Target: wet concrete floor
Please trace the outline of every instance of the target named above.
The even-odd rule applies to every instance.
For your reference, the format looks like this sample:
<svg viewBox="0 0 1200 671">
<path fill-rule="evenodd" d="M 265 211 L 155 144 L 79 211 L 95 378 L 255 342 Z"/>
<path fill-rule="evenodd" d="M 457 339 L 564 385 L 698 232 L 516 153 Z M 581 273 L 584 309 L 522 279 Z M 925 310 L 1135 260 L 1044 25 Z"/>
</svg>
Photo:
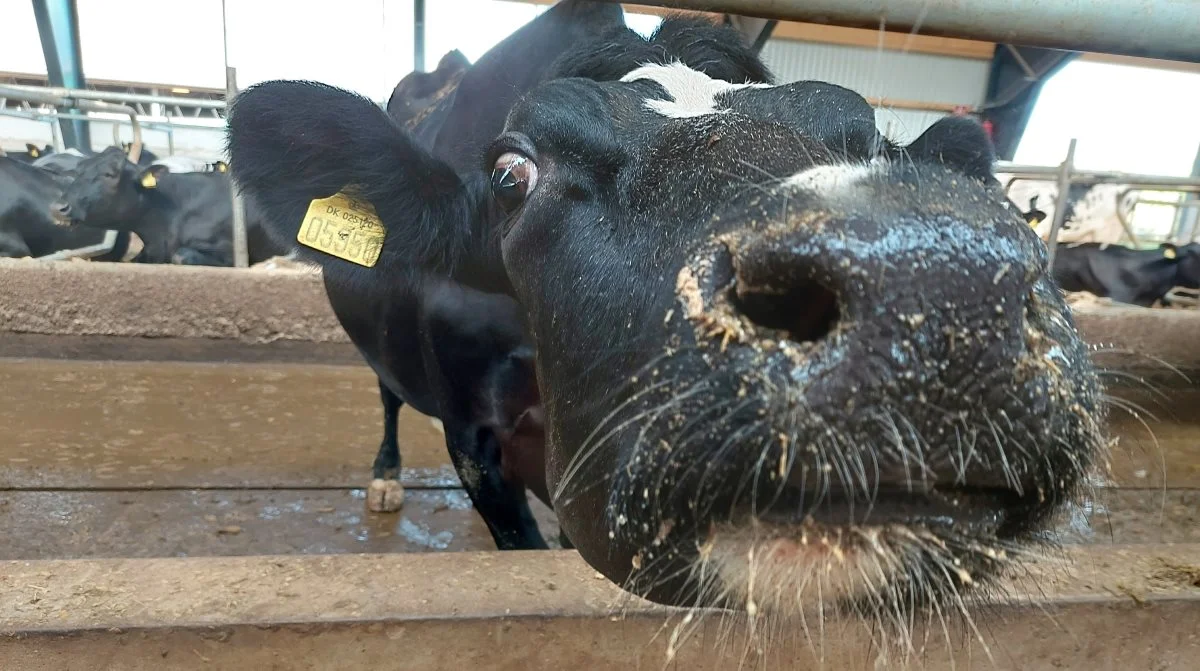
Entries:
<svg viewBox="0 0 1200 671">
<path fill-rule="evenodd" d="M 361 487 L 367 483 L 381 431 L 381 413 L 375 379 L 366 367 L 283 364 L 229 364 L 60 361 L 0 358 L 0 559 L 20 559 L 487 550 L 495 547 L 449 466 L 443 436 L 427 418 L 405 409 L 400 431 L 407 499 L 399 514 L 377 514 L 366 512 Z M 1121 441 L 1113 458 L 1114 479 L 1124 488 L 1104 491 L 1104 507 L 1084 512 L 1092 527 L 1091 535 L 1066 534 L 1068 542 L 1107 543 L 1200 542 L 1200 416 L 1200 390 L 1173 391 L 1167 403 L 1126 395 L 1158 415 L 1146 426 L 1119 411 L 1113 419 Z M 558 538 L 553 513 L 534 501 L 535 510 L 547 539 Z"/>
<path fill-rule="evenodd" d="M 492 537 L 462 489 L 408 489 L 402 509 L 395 513 L 372 513 L 365 509 L 363 490 L 330 490 L 276 490 L 40 491 L 0 492 L 0 560 L 25 559 L 218 556 L 465 551 L 494 551 Z M 532 502 L 541 529 L 551 544 L 557 546 L 558 530 L 555 515 L 538 501 Z"/>
<path fill-rule="evenodd" d="M 375 376 L 364 366 L 107 362 L 0 359 L 0 488 L 117 488 L 362 487 L 369 481 L 370 469 L 382 435 L 382 413 Z M 399 421 L 405 485 L 456 485 L 441 433 L 423 416 L 405 408 Z"/>
</svg>

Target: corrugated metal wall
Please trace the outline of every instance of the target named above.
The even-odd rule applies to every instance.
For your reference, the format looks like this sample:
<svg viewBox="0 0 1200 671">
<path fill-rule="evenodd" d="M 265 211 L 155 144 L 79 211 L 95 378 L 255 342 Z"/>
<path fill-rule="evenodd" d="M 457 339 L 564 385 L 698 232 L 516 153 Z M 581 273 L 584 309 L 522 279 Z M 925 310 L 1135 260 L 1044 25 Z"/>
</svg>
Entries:
<svg viewBox="0 0 1200 671">
<path fill-rule="evenodd" d="M 978 106 L 984 99 L 990 63 L 986 60 L 887 50 L 881 51 L 867 47 L 811 43 L 786 40 L 769 40 L 763 50 L 763 57 L 780 82 L 807 80 L 825 81 L 847 87 L 867 97 L 880 96 L 894 99 Z M 944 114 L 935 112 L 880 109 L 876 115 L 880 128 L 897 141 L 912 140 Z"/>
</svg>

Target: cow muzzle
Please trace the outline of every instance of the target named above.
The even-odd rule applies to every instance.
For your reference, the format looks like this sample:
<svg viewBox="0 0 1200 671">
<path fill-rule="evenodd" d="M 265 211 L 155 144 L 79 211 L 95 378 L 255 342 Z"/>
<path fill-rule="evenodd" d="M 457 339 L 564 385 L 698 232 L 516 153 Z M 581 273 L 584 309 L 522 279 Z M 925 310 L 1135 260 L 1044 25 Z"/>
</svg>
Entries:
<svg viewBox="0 0 1200 671">
<path fill-rule="evenodd" d="M 1097 382 L 1064 304 L 1044 276 L 1046 254 L 1018 219 L 967 221 L 953 213 L 900 209 L 851 212 L 837 208 L 793 208 L 783 195 L 753 223 L 716 234 L 686 261 L 675 282 L 678 303 L 667 322 L 677 335 L 668 360 L 654 368 L 670 398 L 648 398 L 625 469 L 617 478 L 608 511 L 618 538 L 642 547 L 634 566 L 667 565 L 670 553 L 691 554 L 700 574 L 720 576 L 719 590 L 750 605 L 779 589 L 800 599 L 822 589 L 826 599 L 878 598 L 876 587 L 907 578 L 952 589 L 996 572 L 1006 553 L 1073 495 L 1104 442 Z M 642 532 L 620 524 L 637 519 Z M 872 570 L 880 585 L 863 583 Z M 903 589 L 887 599 L 911 598 Z M 651 585 L 662 576 L 641 575 Z M 940 578 L 932 572 L 958 567 Z"/>
</svg>

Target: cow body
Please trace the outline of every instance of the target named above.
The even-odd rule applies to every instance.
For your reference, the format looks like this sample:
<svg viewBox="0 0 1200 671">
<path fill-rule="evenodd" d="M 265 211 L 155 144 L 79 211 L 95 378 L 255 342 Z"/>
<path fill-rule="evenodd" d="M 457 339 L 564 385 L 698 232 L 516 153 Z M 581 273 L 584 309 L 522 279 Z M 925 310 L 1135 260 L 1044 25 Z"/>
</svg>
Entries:
<svg viewBox="0 0 1200 671">
<path fill-rule="evenodd" d="M 507 394 L 508 414 L 544 421 L 545 486 L 566 534 L 589 564 L 634 592 L 666 603 L 733 606 L 790 614 L 824 600 L 900 614 L 923 601 L 950 605 L 961 589 L 998 574 L 1026 543 L 1074 496 L 1105 444 L 1099 386 L 1067 308 L 1047 274 L 1045 249 L 991 175 L 992 150 L 980 126 L 961 117 L 941 120 L 905 148 L 879 137 L 871 105 L 852 91 L 817 81 L 775 86 L 765 68 L 734 31 L 694 20 L 668 19 L 649 41 L 624 28 L 616 5 L 566 1 L 553 7 L 466 71 L 433 138 L 404 131 L 373 103 L 342 90 L 305 82 L 270 82 L 248 89 L 235 100 L 228 125 L 231 166 L 243 189 L 258 201 L 279 240 L 294 240 L 309 203 L 347 188 L 375 209 L 386 230 L 377 263 L 368 267 L 300 246 L 359 320 L 379 309 L 354 309 L 354 294 L 400 295 L 433 277 L 512 297 L 536 362 L 537 395 Z M 374 355 L 401 357 L 388 339 Z"/>
<path fill-rule="evenodd" d="M 396 431 L 397 414 L 404 403 L 443 422 L 450 457 L 470 498 L 501 549 L 534 549 L 547 547 L 527 503 L 527 488 L 549 505 L 544 466 L 543 430 L 532 348 L 524 333 L 518 302 L 503 293 L 508 285 L 493 278 L 470 288 L 439 273 L 415 271 L 387 285 L 355 284 L 336 274 L 325 278 L 327 293 L 338 320 L 379 378 L 384 412 L 384 436 L 375 460 L 366 503 L 375 511 L 396 511 L 404 498 L 399 479 L 401 456 Z M 526 28 L 503 42 L 467 72 L 467 61 L 457 51 L 445 56 L 433 73 L 413 73 L 398 84 L 388 104 L 388 113 L 427 148 L 456 157 L 452 142 L 459 139 L 458 100 L 502 100 L 512 92 L 514 75 L 521 82 L 536 81 L 537 67 L 516 75 L 506 69 L 515 52 L 541 51 L 542 56 L 563 52 L 590 32 L 620 24 L 619 9 L 603 8 L 572 12 Z M 485 137 L 499 132 L 504 119 L 501 106 L 476 111 L 465 123 Z"/>
<path fill-rule="evenodd" d="M 107 231 L 95 229 L 69 229 L 57 225 L 51 215 L 50 205 L 63 195 L 63 179 L 24 162 L 0 156 L 0 255 L 9 257 L 42 256 L 63 250 L 82 248 L 100 243 Z M 95 260 L 114 261 L 122 258 L 129 244 L 128 233 L 119 235 L 115 249 Z"/>
<path fill-rule="evenodd" d="M 1053 269 L 1053 277 L 1062 289 L 1073 292 L 1084 291 L 1120 302 L 1149 307 L 1156 303 L 1175 287 L 1200 288 L 1200 244 L 1194 243 L 1182 246 L 1164 245 L 1157 249 L 1137 250 L 1118 245 L 1084 243 L 1075 245 L 1060 245 L 1056 252 Z"/>
<path fill-rule="evenodd" d="M 213 169 L 180 173 L 173 172 L 168 165 L 153 163 L 145 167 L 131 163 L 122 148 L 110 147 L 100 154 L 79 161 L 75 169 L 76 175 L 54 207 L 57 217 L 65 223 L 92 228 L 109 228 L 136 233 L 145 245 L 133 262 L 233 266 L 231 183 L 227 174 Z M 260 218 L 252 204 L 248 204 L 246 222 L 251 264 L 276 256 L 281 248 L 267 237 L 260 225 Z"/>
</svg>

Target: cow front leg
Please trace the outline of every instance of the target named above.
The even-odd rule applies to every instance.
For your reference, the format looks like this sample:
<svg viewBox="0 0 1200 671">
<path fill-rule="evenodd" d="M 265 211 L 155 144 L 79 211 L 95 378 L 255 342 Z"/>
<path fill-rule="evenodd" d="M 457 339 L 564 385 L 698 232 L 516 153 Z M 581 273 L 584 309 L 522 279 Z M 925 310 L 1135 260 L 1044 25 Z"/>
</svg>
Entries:
<svg viewBox="0 0 1200 671">
<path fill-rule="evenodd" d="M 448 448 L 452 462 L 469 497 L 491 532 L 498 550 L 547 549 L 548 545 L 541 534 L 529 505 L 524 484 L 505 481 L 501 473 L 500 444 L 492 429 L 468 423 L 457 423 L 444 418 Z"/>
<path fill-rule="evenodd" d="M 400 482 L 401 458 L 398 443 L 398 415 L 403 402 L 380 381 L 379 385 L 381 399 L 384 411 L 384 435 L 373 465 L 373 479 L 367 490 L 367 508 L 374 512 L 395 512 L 401 508 L 404 498 L 404 490 Z"/>
</svg>

